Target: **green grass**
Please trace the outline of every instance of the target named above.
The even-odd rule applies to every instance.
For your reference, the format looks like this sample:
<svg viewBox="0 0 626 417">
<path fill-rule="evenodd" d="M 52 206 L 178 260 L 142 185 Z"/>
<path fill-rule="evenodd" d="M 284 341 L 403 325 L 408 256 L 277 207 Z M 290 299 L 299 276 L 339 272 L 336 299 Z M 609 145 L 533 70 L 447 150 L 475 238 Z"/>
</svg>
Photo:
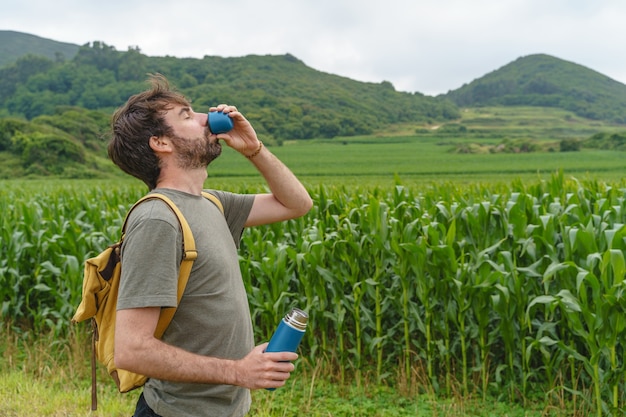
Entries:
<svg viewBox="0 0 626 417">
<path fill-rule="evenodd" d="M 100 389 L 100 405 L 95 413 L 90 413 L 90 388 L 85 384 L 77 384 L 59 376 L 54 376 L 36 378 L 20 371 L 2 372 L 2 382 L 0 386 L 0 415 L 8 417 L 37 416 L 126 416 L 132 415 L 132 398 L 128 396 L 122 396 L 108 389 Z M 61 369 L 53 369 L 58 372 Z"/>
<path fill-rule="evenodd" d="M 1 332 L 0 355 L 0 415 L 4 417 L 25 417 L 98 416 L 119 417 L 132 415 L 139 390 L 124 395 L 117 392 L 113 383 L 100 366 L 98 373 L 98 409 L 94 413 L 90 409 L 91 389 L 88 363 L 84 354 L 86 340 L 79 337 L 62 344 L 45 336 L 26 342 L 5 329 Z M 550 413 L 550 408 L 524 408 L 518 405 L 502 403 L 492 398 L 487 402 L 473 398 L 452 397 L 447 399 L 435 398 L 428 393 L 408 395 L 378 384 L 342 385 L 331 382 L 327 375 L 323 376 L 320 367 L 301 360 L 287 385 L 273 392 L 262 390 L 252 391 L 253 403 L 250 416 L 263 417 L 283 416 L 288 417 L 310 416 L 315 417 L 341 416 L 404 417 L 414 416 L 483 417 L 522 417 L 559 416 L 558 412 Z"/>
<path fill-rule="evenodd" d="M 367 388 L 341 387 L 322 381 L 315 387 L 295 380 L 291 385 L 271 393 L 263 391 L 253 391 L 253 404 L 250 416 L 264 417 L 285 416 L 299 417 L 304 415 L 314 417 L 341 416 L 374 416 L 386 417 L 435 416 L 516 417 L 536 417 L 555 414 L 546 414 L 541 410 L 526 410 L 519 406 L 492 401 L 488 404 L 477 400 L 446 400 L 434 399 L 427 395 L 407 398 L 385 388 L 373 388 L 370 392 Z M 21 372 L 2 373 L 3 381 L 0 385 L 0 415 L 7 417 L 18 417 L 103 416 L 118 417 L 131 415 L 139 392 L 119 394 L 108 387 L 102 387 L 99 391 L 99 408 L 94 412 L 90 411 L 90 388 L 83 384 L 78 387 L 59 377 L 52 377 L 35 379 Z"/>
</svg>

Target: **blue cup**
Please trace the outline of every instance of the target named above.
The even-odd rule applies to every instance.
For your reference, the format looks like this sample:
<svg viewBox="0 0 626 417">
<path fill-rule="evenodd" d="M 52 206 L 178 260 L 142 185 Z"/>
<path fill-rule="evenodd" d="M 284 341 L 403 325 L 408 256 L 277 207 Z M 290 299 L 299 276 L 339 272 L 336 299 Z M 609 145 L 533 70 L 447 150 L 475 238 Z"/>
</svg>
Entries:
<svg viewBox="0 0 626 417">
<path fill-rule="evenodd" d="M 209 129 L 211 133 L 216 134 L 225 133 L 233 129 L 234 125 L 233 120 L 226 114 L 222 112 L 214 111 L 208 112 L 208 123 Z"/>
</svg>

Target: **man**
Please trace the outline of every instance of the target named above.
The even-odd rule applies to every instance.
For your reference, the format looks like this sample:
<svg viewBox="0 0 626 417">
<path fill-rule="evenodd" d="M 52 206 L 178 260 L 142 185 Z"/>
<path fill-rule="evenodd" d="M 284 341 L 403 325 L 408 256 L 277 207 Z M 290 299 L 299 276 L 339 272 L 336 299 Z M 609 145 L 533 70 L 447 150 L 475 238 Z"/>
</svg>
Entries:
<svg viewBox="0 0 626 417">
<path fill-rule="evenodd" d="M 161 341 L 153 336 L 161 308 L 176 307 L 178 269 L 182 256 L 182 233 L 176 217 L 161 200 L 149 200 L 139 205 L 129 217 L 122 252 L 122 273 L 118 298 L 115 340 L 115 363 L 120 368 L 146 375 L 150 377 L 138 402 L 135 416 L 240 416 L 246 414 L 250 406 L 250 389 L 282 387 L 290 376 L 297 354 L 286 352 L 264 354 L 265 344 L 254 346 L 251 318 L 239 267 L 237 250 L 244 227 L 266 224 L 298 217 L 307 213 L 313 205 L 310 196 L 291 171 L 262 144 L 248 120 L 234 106 L 220 105 L 209 111 L 224 111 L 233 120 L 234 128 L 229 132 L 216 135 L 208 130 L 206 113 L 195 113 L 184 97 L 171 89 L 163 75 L 151 76 L 152 89 L 130 97 L 126 104 L 115 112 L 112 123 L 113 135 L 108 149 L 110 158 L 124 171 L 144 181 L 151 190 L 165 194 L 176 203 L 192 229 L 198 252 L 186 289 L 173 319 Z M 265 179 L 271 194 L 244 195 L 212 190 L 224 207 L 224 216 L 212 202 L 201 196 L 208 164 L 221 154 L 221 142 L 247 157 Z"/>
</svg>

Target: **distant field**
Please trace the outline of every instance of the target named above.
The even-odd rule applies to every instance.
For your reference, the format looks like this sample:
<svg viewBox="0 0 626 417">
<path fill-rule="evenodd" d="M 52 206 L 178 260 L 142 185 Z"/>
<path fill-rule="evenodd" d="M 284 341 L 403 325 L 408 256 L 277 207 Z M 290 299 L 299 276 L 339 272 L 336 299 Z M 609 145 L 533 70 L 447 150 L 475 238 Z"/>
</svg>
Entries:
<svg viewBox="0 0 626 417">
<path fill-rule="evenodd" d="M 407 124 L 395 126 L 371 136 L 289 141 L 282 146 L 272 146 L 271 150 L 282 160 L 309 186 L 321 184 L 340 184 L 348 186 L 389 186 L 398 181 L 406 185 L 434 182 L 479 183 L 509 182 L 515 179 L 530 180 L 544 179 L 561 169 L 566 177 L 606 181 L 622 180 L 626 154 L 622 152 L 584 149 L 578 152 L 559 152 L 559 142 L 564 139 L 584 140 L 599 132 L 625 132 L 626 126 L 616 126 L 580 118 L 567 111 L 556 109 L 521 107 L 463 109 L 459 120 L 440 125 Z M 223 156 L 214 162 L 209 169 L 209 187 L 225 183 L 231 186 L 264 184 L 250 162 L 225 146 Z M 490 153 L 484 150 L 507 141 L 532 141 L 557 152 L 507 153 Z M 9 178 L 21 169 L 17 158 L 0 151 L 0 178 Z M 102 177 L 129 178 L 110 163 L 99 160 L 98 164 L 108 164 L 111 169 L 104 169 Z M 485 152 L 464 154 L 454 152 L 459 145 L 475 145 Z"/>
<path fill-rule="evenodd" d="M 469 129 L 491 134 L 495 133 L 499 136 L 512 137 L 529 137 L 537 139 L 587 138 L 600 130 L 608 131 L 620 128 L 600 121 L 593 121 L 581 118 L 568 111 L 554 108 L 524 107 L 486 107 L 482 108 L 463 109 L 462 118 L 459 122 Z"/>
<path fill-rule="evenodd" d="M 384 186 L 393 184 L 396 178 L 406 185 L 437 181 L 461 183 L 474 182 L 488 183 L 499 182 L 509 182 L 514 179 L 535 180 L 548 177 L 557 170 L 563 170 L 566 177 L 607 181 L 618 181 L 625 175 L 626 155 L 621 152 L 592 150 L 584 150 L 580 152 L 531 153 L 523 154 L 456 154 L 448 152 L 453 145 L 440 145 L 440 140 L 432 138 L 410 137 L 397 137 L 391 142 L 381 143 L 377 141 L 358 143 L 350 140 L 344 145 L 313 141 L 272 148 L 273 152 L 282 160 L 306 183 L 313 186 L 320 184 L 371 185 Z M 225 148 L 224 155 L 209 168 L 209 183 L 229 177 L 233 180 L 254 183 L 260 179 L 254 168 L 248 161 Z"/>
<path fill-rule="evenodd" d="M 579 152 L 542 152 L 511 154 L 458 154 L 451 152 L 457 143 L 495 144 L 505 139 L 530 139 L 543 143 L 554 143 L 557 148 L 561 139 L 585 139 L 598 132 L 625 131 L 626 127 L 613 126 L 578 118 L 568 112 L 556 109 L 528 108 L 483 108 L 463 110 L 463 119 L 444 126 L 398 126 L 392 131 L 366 137 L 337 138 L 328 140 L 292 141 L 281 147 L 272 147 L 272 151 L 309 185 L 319 184 L 372 185 L 383 186 L 393 184 L 396 178 L 406 185 L 436 181 L 455 182 L 507 183 L 514 179 L 533 180 L 546 178 L 558 170 L 562 170 L 566 177 L 611 181 L 620 181 L 626 170 L 626 155 L 621 152 L 584 149 Z M 248 161 L 225 148 L 224 155 L 209 168 L 209 182 L 228 177 L 236 181 L 256 181 L 258 175 Z M 455 134 L 454 129 L 461 126 L 464 132 Z"/>
</svg>

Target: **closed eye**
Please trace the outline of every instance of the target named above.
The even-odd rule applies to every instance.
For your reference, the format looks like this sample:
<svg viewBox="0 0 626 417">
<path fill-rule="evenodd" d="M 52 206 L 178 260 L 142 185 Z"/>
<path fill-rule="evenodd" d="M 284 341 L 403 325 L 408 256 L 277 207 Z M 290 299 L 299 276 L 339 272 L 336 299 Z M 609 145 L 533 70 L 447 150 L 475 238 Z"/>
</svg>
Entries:
<svg viewBox="0 0 626 417">
<path fill-rule="evenodd" d="M 190 107 L 182 107 L 178 114 L 179 114 L 179 117 L 181 117 L 184 119 L 190 119 L 192 116 L 192 111 Z"/>
</svg>

